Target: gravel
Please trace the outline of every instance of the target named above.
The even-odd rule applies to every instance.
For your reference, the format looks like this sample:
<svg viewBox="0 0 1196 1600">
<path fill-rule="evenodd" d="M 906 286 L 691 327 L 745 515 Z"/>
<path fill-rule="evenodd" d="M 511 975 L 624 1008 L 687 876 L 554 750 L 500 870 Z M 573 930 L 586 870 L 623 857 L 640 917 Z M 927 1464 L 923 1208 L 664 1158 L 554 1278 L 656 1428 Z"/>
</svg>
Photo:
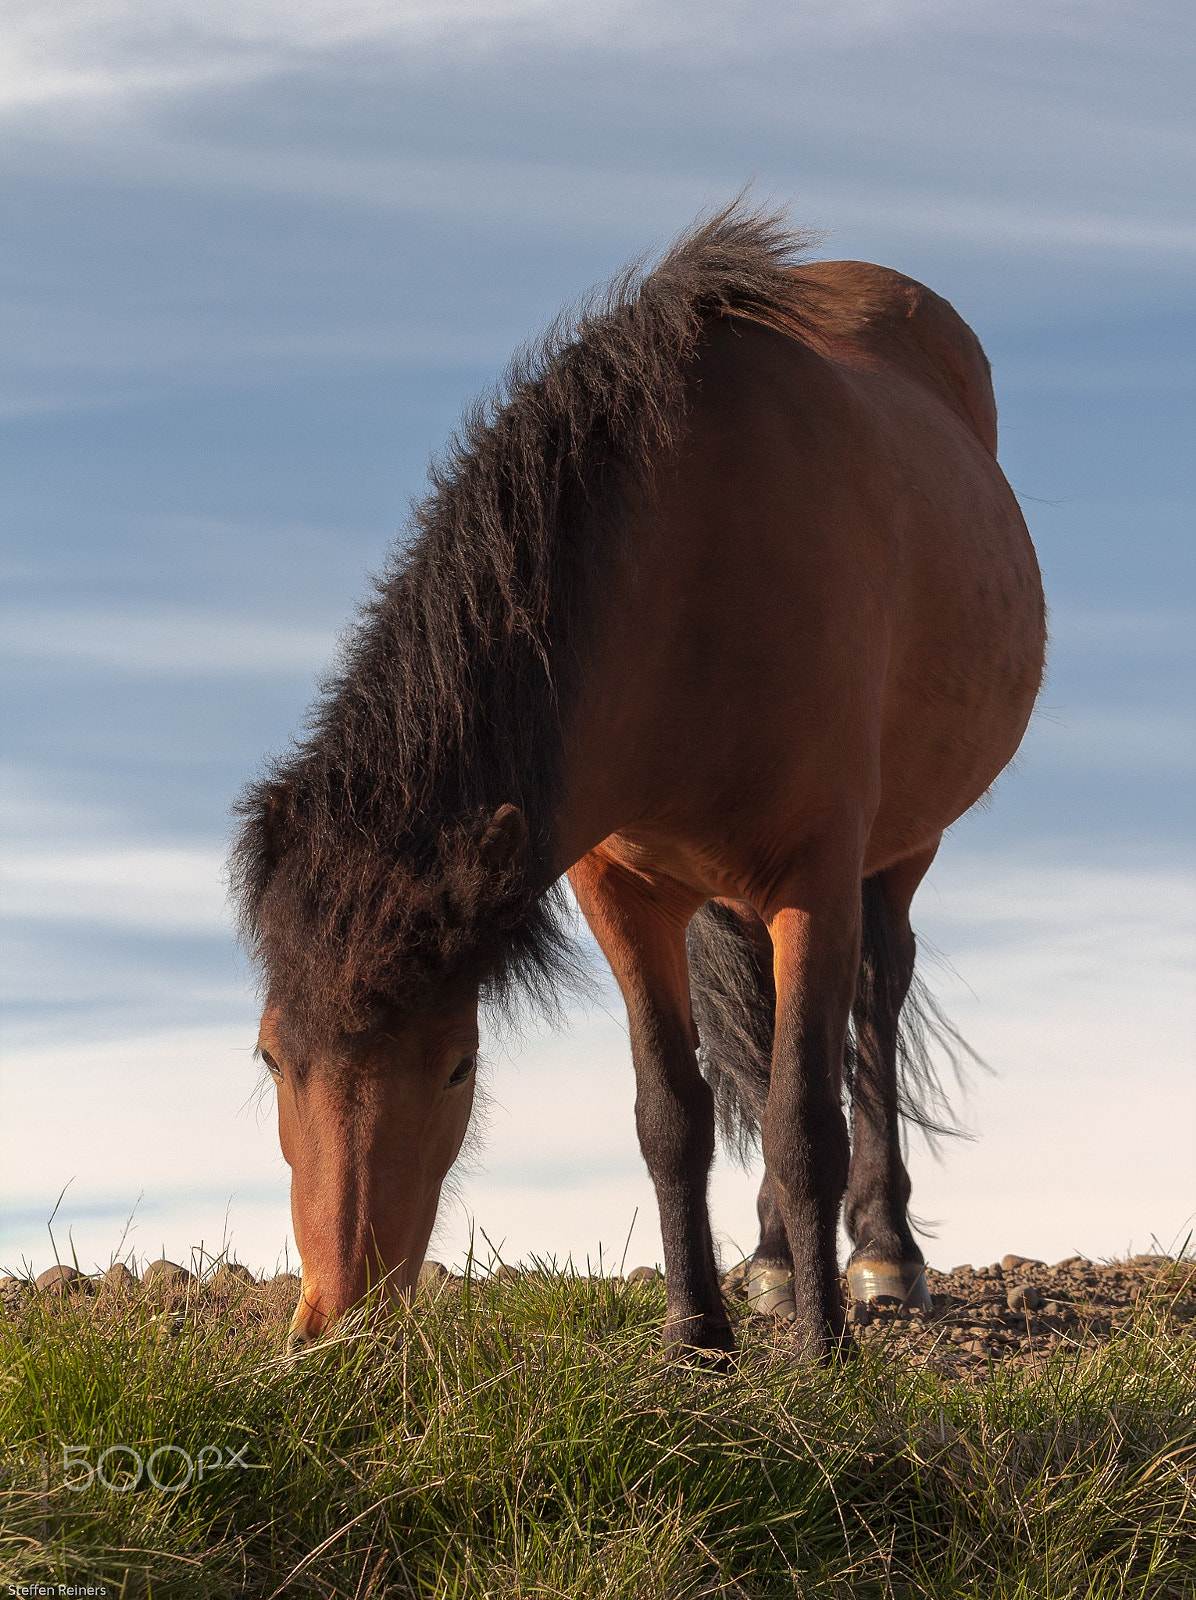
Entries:
<svg viewBox="0 0 1196 1600">
<path fill-rule="evenodd" d="M 883 1305 L 848 1304 L 847 1337 L 861 1345 L 883 1345 L 916 1365 L 963 1378 L 984 1376 L 993 1365 L 1031 1366 L 1061 1346 L 1078 1349 L 1104 1343 L 1143 1305 L 1178 1325 L 1196 1325 L 1196 1263 L 1146 1255 L 1104 1264 L 1073 1256 L 1050 1267 L 1032 1258 L 1006 1256 L 999 1265 L 978 1268 L 966 1263 L 946 1272 L 926 1269 L 932 1305 L 926 1312 Z M 200 1317 L 249 1300 L 259 1313 L 289 1317 L 301 1280 L 290 1272 L 257 1282 L 246 1269 L 223 1264 L 200 1281 L 172 1261 L 148 1266 L 140 1283 L 120 1262 L 92 1280 L 70 1267 L 53 1267 L 36 1278 L 0 1277 L 0 1313 L 16 1317 L 38 1297 L 99 1311 L 111 1300 L 146 1293 L 160 1313 L 164 1331 L 176 1332 L 182 1314 Z M 764 1337 L 782 1347 L 793 1334 L 778 1319 L 747 1317 L 742 1329 L 749 1343 Z M 437 1263 L 431 1263 L 421 1276 L 425 1292 L 454 1293 L 462 1280 Z M 723 1276 L 725 1298 L 746 1311 L 743 1264 Z M 645 1265 L 627 1274 L 628 1285 L 663 1288 L 663 1273 Z M 535 1276 L 533 1269 L 500 1276 Z"/>
</svg>

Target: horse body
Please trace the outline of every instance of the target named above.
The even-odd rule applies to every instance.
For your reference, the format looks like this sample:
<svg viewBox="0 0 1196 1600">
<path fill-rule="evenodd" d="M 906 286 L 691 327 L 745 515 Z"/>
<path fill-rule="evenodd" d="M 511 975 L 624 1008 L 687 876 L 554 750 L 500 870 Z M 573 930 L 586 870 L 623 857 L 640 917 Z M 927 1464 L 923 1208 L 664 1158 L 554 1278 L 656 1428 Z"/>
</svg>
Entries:
<svg viewBox="0 0 1196 1600">
<path fill-rule="evenodd" d="M 667 468 L 656 505 L 629 541 L 631 552 L 607 605 L 602 643 L 578 720 L 556 855 L 562 872 L 612 833 L 629 859 L 649 861 L 704 894 L 767 900 L 769 875 L 808 839 L 856 828 L 864 877 L 925 847 L 984 793 L 1020 743 L 1042 673 L 1043 617 L 1038 570 L 1023 519 L 987 441 L 960 405 L 947 405 L 913 360 L 901 365 L 841 336 L 822 345 L 738 320 L 711 333 L 694 378 L 683 448 Z M 908 313 L 906 293 L 929 294 L 898 274 L 853 263 L 822 263 L 801 273 L 857 299 L 860 278 L 891 318 Z M 962 356 L 982 360 L 973 335 L 952 312 Z"/>
<path fill-rule="evenodd" d="M 807 1349 L 817 1353 L 843 1324 L 834 1240 L 844 1197 L 860 1292 L 917 1293 L 921 1259 L 905 1216 L 909 1190 L 899 1142 L 898 1017 L 914 971 L 908 905 L 945 829 L 982 795 L 1018 748 L 1041 678 L 1045 627 L 1039 574 L 1024 523 L 995 459 L 996 424 L 987 364 L 974 335 L 945 302 L 898 273 L 845 261 L 777 270 L 771 292 L 704 321 L 692 356 L 679 364 L 682 423 L 654 454 L 650 491 L 624 502 L 621 535 L 604 553 L 586 644 L 558 654 L 585 659 L 563 725 L 550 815 L 526 818 L 508 793 L 469 858 L 478 884 L 527 878 L 529 905 L 565 871 L 626 998 L 637 1081 L 637 1132 L 659 1198 L 668 1290 L 667 1343 L 727 1350 L 733 1342 L 718 1283 L 705 1196 L 715 1130 L 714 1094 L 698 1068 L 696 1012 L 709 1069 L 744 1006 L 763 1016 L 756 1061 L 738 1072 L 741 1098 L 759 1124 L 766 1167 L 756 1268 L 764 1299 L 789 1307 Z M 310 1336 L 366 1286 L 370 1252 L 401 1288 L 418 1272 L 444 1174 L 459 1148 L 470 1109 L 460 1065 L 474 1048 L 481 962 L 446 976 L 413 1017 L 382 991 L 370 1027 L 307 1051 L 282 999 L 268 1005 L 262 1036 L 276 1077 L 305 1281 L 295 1329 Z M 322 799 L 318 825 L 304 818 L 316 758 L 325 790 L 366 790 L 317 744 L 252 809 L 253 926 L 333 928 L 333 912 L 303 910 L 323 892 L 310 865 L 305 890 L 289 886 L 290 864 L 315 855 L 311 840 L 349 828 Z M 854 1116 L 850 1142 L 842 1106 L 844 1053 L 853 1016 Z M 702 974 L 736 964 L 740 978 L 701 990 Z M 357 900 L 368 898 L 378 868 L 354 867 Z M 351 833 L 378 839 L 360 820 L 371 800 L 352 799 Z M 351 929 L 357 903 L 343 891 L 334 914 Z M 334 953 L 351 934 L 318 932 Z M 389 782 L 383 762 L 367 793 Z"/>
<path fill-rule="evenodd" d="M 898 274 L 856 263 L 827 263 L 806 272 L 833 295 L 830 338 L 736 321 L 712 333 L 693 379 L 684 445 L 669 467 L 651 518 L 636 530 L 571 762 L 559 860 L 627 998 L 639 1086 L 640 1134 L 661 1202 L 670 1293 L 669 1338 L 720 1347 L 728 1340 L 704 1215 L 712 1113 L 695 1068 L 684 938 L 691 917 L 714 896 L 745 903 L 773 935 L 778 1006 L 793 1008 L 791 1051 L 774 1065 L 764 1156 L 771 1179 L 783 1178 L 784 1243 L 775 1266 L 788 1276 L 797 1239 L 798 1309 L 811 1344 L 841 1316 L 828 1265 L 847 1166 L 838 1069 L 857 977 L 861 881 L 888 871 L 899 920 L 945 829 L 983 794 L 1019 746 L 1041 678 L 1045 628 L 1038 569 L 1023 519 L 995 460 L 978 344 L 948 306 Z M 903 1215 L 908 1185 L 898 1156 L 889 1162 L 887 1203 Z M 823 1123 L 818 1156 L 793 1164 L 811 1121 Z M 892 1267 L 905 1273 L 922 1258 L 907 1233 Z M 933 339 L 919 338 L 918 309 L 930 299 Z M 860 321 L 845 332 L 844 297 Z"/>
</svg>

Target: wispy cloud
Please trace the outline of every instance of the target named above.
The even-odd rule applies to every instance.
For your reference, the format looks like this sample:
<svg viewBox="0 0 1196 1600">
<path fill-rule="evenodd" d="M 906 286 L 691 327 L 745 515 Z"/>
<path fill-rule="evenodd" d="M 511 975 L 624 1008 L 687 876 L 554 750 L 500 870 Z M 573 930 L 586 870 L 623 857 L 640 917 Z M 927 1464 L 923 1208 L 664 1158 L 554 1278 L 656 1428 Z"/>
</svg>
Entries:
<svg viewBox="0 0 1196 1600">
<path fill-rule="evenodd" d="M 223 852 L 217 849 L 148 848 L 144 847 L 9 856 L 2 875 L 5 918 L 18 920 L 109 925 L 113 927 L 163 933 L 229 933 L 232 919 L 227 906 Z"/>
<path fill-rule="evenodd" d="M 1191 708 L 1169 710 L 1150 704 L 1120 708 L 1085 706 L 1051 710 L 1049 698 L 1036 715 L 1018 757 L 1018 769 L 1037 768 L 1099 770 L 1141 776 L 1148 772 L 1189 772 L 1196 766 L 1196 723 Z"/>
<path fill-rule="evenodd" d="M 0 408 L 19 415 L 71 404 L 82 384 L 117 397 L 146 386 L 268 377 L 338 360 L 496 362 L 571 295 L 755 176 L 761 197 L 792 201 L 797 219 L 829 229 L 829 252 L 888 259 L 955 292 L 960 283 L 1023 314 L 1034 304 L 1106 306 L 1148 280 L 1154 305 L 1186 295 L 1196 238 L 1186 176 L 1196 158 L 1196 132 L 1178 64 L 1192 29 L 1190 8 L 1160 0 L 1129 11 L 1110 0 L 1078 7 L 1067 0 L 979 8 L 962 0 L 860 0 L 806 5 L 605 1 L 579 8 L 550 0 L 461 0 L 443 5 L 170 0 L 161 5 L 32 1 L 9 8 L 8 137 L 0 151 L 18 270 L 2 307 L 13 374 Z"/>
<path fill-rule="evenodd" d="M 232 677 L 311 675 L 329 664 L 336 653 L 336 636 L 330 632 L 258 619 L 190 612 L 156 606 L 151 613 L 114 606 L 110 608 L 23 608 L 0 615 L 0 654 L 14 660 L 63 663 L 129 673 L 177 676 Z"/>
<path fill-rule="evenodd" d="M 722 35 L 734 55 L 737 34 L 726 32 L 726 23 L 742 14 L 725 2 L 688 5 L 599 0 L 585 7 L 562 7 L 557 0 L 266 0 L 167 0 L 150 10 L 131 0 L 16 0 L 6 8 L 5 39 L 10 64 L 1 103 L 18 107 L 250 81 L 296 68 L 313 55 L 359 48 L 399 50 L 449 42 L 474 52 L 492 49 L 533 29 L 538 39 L 648 48 Z M 965 0 L 817 0 L 799 12 L 767 5 L 768 21 L 802 37 L 835 43 L 889 35 L 922 21 L 949 27 L 967 14 Z"/>
</svg>

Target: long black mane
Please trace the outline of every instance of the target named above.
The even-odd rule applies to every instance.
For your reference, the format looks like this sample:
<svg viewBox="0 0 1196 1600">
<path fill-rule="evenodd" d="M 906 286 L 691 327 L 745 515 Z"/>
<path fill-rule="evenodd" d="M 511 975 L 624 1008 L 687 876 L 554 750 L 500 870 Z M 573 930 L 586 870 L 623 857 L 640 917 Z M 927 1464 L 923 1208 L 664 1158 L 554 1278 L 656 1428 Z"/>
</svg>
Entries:
<svg viewBox="0 0 1196 1600">
<path fill-rule="evenodd" d="M 431 477 L 431 487 L 344 649 L 340 666 L 311 710 L 307 736 L 241 795 L 232 870 L 244 935 L 296 1037 L 308 1043 L 369 1027 L 381 1011 L 410 1011 L 447 983 L 479 982 L 490 995 L 551 985 L 567 949 L 554 889 L 553 836 L 565 748 L 582 673 L 631 513 L 652 491 L 655 464 L 683 431 L 686 374 L 709 318 L 801 319 L 790 268 L 809 240 L 737 204 L 686 232 L 650 272 L 634 266 L 514 361 L 498 394 L 472 408 Z M 518 806 L 528 826 L 527 846 L 496 865 L 482 847 L 486 824 L 504 804 Z"/>
</svg>

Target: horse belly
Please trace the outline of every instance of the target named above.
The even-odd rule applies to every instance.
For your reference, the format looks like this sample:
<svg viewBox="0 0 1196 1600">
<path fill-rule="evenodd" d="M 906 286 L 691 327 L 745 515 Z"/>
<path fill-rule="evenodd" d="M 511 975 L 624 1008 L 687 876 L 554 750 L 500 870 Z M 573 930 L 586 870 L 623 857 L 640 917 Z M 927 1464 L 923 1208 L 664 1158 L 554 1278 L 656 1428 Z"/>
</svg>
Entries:
<svg viewBox="0 0 1196 1600">
<path fill-rule="evenodd" d="M 995 461 L 986 456 L 973 461 L 970 486 L 961 474 L 944 486 L 935 508 L 905 530 L 906 578 L 887 679 L 880 749 L 880 800 L 869 838 L 866 869 L 873 872 L 930 842 L 981 798 L 1015 754 L 1026 729 L 1041 681 L 1045 647 L 1044 603 L 1036 558 L 1020 510 Z"/>
</svg>

